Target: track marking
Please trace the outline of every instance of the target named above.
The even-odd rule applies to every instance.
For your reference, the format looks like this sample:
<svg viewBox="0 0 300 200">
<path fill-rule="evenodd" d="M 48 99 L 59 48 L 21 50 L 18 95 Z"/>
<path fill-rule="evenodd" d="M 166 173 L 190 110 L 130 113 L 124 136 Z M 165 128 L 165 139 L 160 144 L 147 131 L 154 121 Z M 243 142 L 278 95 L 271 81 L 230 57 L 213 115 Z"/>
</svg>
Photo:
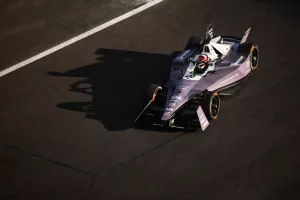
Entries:
<svg viewBox="0 0 300 200">
<path fill-rule="evenodd" d="M 34 62 L 61 49 L 70 45 L 87 37 L 98 32 L 115 24 L 128 18 L 145 10 L 165 0 L 154 0 L 139 7 L 120 16 L 107 22 L 92 29 L 83 33 L 64 42 L 47 50 L 36 55 L 19 63 L 12 66 L 4 70 L 0 71 L 0 77 L 1 77 L 10 73 L 29 64 Z"/>
</svg>

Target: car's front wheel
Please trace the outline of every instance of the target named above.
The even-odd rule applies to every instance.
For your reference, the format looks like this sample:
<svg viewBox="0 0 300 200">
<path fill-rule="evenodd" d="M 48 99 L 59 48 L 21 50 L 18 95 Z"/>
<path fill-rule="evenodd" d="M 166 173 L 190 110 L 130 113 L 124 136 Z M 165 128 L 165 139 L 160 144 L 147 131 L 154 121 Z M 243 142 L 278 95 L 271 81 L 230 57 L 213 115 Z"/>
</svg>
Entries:
<svg viewBox="0 0 300 200">
<path fill-rule="evenodd" d="M 218 118 L 220 107 L 220 98 L 217 92 L 213 92 L 207 91 L 203 94 L 202 103 L 201 101 L 201 106 L 206 116 L 209 120 L 214 120 Z"/>
</svg>

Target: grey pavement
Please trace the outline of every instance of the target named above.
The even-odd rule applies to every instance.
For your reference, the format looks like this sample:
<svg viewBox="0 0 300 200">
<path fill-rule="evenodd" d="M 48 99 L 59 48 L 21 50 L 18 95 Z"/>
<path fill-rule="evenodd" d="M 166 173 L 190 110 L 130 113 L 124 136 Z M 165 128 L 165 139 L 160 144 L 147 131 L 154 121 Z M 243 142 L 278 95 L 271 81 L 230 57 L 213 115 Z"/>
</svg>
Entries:
<svg viewBox="0 0 300 200">
<path fill-rule="evenodd" d="M 2 0 L 0 3 L 0 44 L 2 48 L 0 61 L 1 61 L 0 70 L 4 69 L 20 62 L 39 53 L 59 44 L 88 30 L 104 23 L 141 5 L 150 0 L 62 0 L 33 0 L 29 1 L 21 0 L 16 0 L 12 1 Z"/>
</svg>

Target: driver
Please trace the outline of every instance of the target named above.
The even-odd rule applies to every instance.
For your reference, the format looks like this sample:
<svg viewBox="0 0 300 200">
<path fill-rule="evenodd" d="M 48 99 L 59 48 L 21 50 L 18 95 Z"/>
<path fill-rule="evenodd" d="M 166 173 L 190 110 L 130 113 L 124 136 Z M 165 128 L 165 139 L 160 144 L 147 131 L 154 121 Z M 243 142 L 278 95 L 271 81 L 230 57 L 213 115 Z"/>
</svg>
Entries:
<svg viewBox="0 0 300 200">
<path fill-rule="evenodd" d="M 206 54 L 201 54 L 198 58 L 196 63 L 195 72 L 197 75 L 198 73 L 201 74 L 206 73 L 204 72 L 208 69 L 209 65 L 210 59 Z"/>
</svg>

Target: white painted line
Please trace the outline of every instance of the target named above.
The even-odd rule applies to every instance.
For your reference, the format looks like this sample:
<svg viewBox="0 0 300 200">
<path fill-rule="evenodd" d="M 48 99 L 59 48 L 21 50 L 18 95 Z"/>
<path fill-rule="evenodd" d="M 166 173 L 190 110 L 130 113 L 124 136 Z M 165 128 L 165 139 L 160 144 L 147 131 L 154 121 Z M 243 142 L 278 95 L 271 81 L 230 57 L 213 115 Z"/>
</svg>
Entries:
<svg viewBox="0 0 300 200">
<path fill-rule="evenodd" d="M 17 64 L 10 67 L 2 71 L 0 71 L 0 77 L 1 77 L 12 72 L 29 64 L 44 57 L 53 53 L 78 41 L 83 39 L 102 30 L 111 26 L 130 17 L 143 11 L 165 0 L 154 0 L 147 3 L 137 8 L 118 17 L 109 21 L 90 30 L 81 34 L 62 43 L 45 51 L 34 56 Z"/>
</svg>

